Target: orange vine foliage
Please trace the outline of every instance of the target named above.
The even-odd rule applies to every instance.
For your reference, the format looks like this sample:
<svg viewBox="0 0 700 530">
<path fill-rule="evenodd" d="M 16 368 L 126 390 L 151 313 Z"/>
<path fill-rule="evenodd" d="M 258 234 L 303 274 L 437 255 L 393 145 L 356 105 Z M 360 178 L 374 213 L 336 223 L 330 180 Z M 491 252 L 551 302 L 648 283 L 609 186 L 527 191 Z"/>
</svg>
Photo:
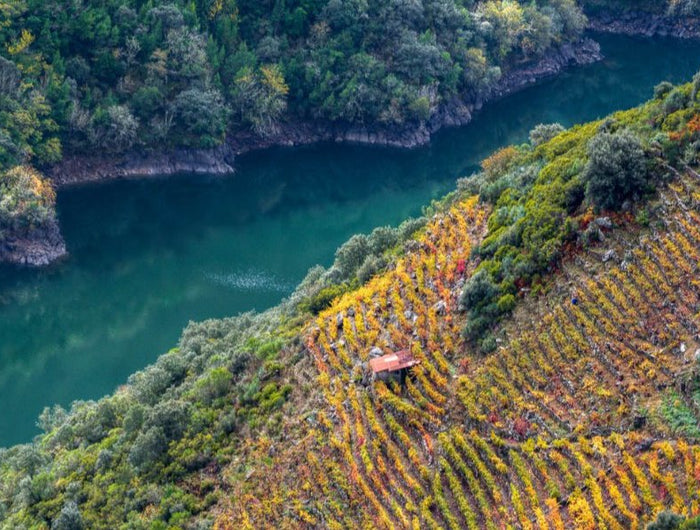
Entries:
<svg viewBox="0 0 700 530">
<path fill-rule="evenodd" d="M 655 394 L 659 386 L 670 386 L 685 363 L 679 345 L 699 333 L 695 308 L 700 307 L 700 283 L 695 278 L 700 256 L 700 214 L 691 207 L 698 183 L 687 181 L 664 199 L 671 205 L 667 232 L 641 239 L 626 255 L 625 263 L 589 264 L 583 277 L 565 265 L 559 273 L 563 292 L 557 303 L 545 304 L 516 317 L 494 353 L 485 358 L 466 351 L 460 334 L 465 318 L 456 310 L 460 288 L 476 267 L 470 251 L 483 235 L 488 212 L 474 198 L 457 203 L 431 220 L 415 250 L 400 258 L 391 270 L 339 299 L 308 328 L 304 343 L 325 402 L 314 435 L 275 459 L 270 471 L 284 477 L 259 499 L 249 494 L 230 498 L 239 508 L 224 515 L 217 528 L 260 527 L 478 528 L 641 529 L 664 508 L 690 515 L 699 512 L 700 447 L 676 438 L 652 445 L 653 433 L 634 429 L 634 405 Z M 408 347 L 420 363 L 405 380 L 374 380 L 366 367 L 371 354 L 393 352 Z M 509 150 L 484 164 L 508 164 Z"/>
</svg>

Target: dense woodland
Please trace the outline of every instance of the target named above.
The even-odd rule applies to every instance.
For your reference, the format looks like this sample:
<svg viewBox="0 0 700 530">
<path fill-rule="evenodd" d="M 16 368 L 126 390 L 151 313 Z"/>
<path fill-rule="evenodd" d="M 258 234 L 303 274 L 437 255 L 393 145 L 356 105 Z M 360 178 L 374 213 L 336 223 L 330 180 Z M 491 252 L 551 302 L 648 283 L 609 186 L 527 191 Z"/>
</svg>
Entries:
<svg viewBox="0 0 700 530">
<path fill-rule="evenodd" d="M 348 2 L 319 0 L 263 2 L 225 0 L 76 2 L 24 0 L 4 3 L 2 80 L 8 99 L 2 125 L 4 163 L 30 157 L 38 164 L 55 162 L 63 152 L 81 152 L 91 148 L 119 152 L 137 146 L 162 148 L 166 146 L 212 147 L 222 142 L 226 132 L 249 127 L 259 134 L 268 134 L 282 117 L 394 125 L 427 119 L 441 100 L 457 94 L 477 95 L 488 90 L 509 63 L 539 56 L 552 45 L 578 38 L 586 22 L 573 0 L 556 0 L 534 3 L 439 0 L 385 2 L 361 0 Z M 20 107 L 27 116 L 13 115 Z"/>
<path fill-rule="evenodd" d="M 100 402 L 76 402 L 70 411 L 48 407 L 38 420 L 44 433 L 31 444 L 0 451 L 0 519 L 4 528 L 152 528 L 371 527 L 495 528 L 497 522 L 531 528 L 639 528 L 667 509 L 682 515 L 661 514 L 656 528 L 693 528 L 700 510 L 697 486 L 700 453 L 697 408 L 700 403 L 700 368 L 684 356 L 695 337 L 700 296 L 694 272 L 700 255 L 697 164 L 700 147 L 700 77 L 686 86 L 659 85 L 649 104 L 565 131 L 558 125 L 538 126 L 527 144 L 504 149 L 484 161 L 482 171 L 425 212 L 428 218 L 354 237 L 340 248 L 330 269 L 314 268 L 290 299 L 267 313 L 189 325 L 177 347 Z M 404 382 L 367 379 L 366 360 L 372 348 L 390 352 L 406 346 L 423 362 Z M 624 257 L 600 270 L 606 248 Z"/>
<path fill-rule="evenodd" d="M 696 16 L 700 15 L 700 3 L 696 0 L 582 0 L 581 3 L 587 12 L 594 14 L 601 11 L 605 11 L 615 13 L 643 12 L 673 17 Z"/>
</svg>

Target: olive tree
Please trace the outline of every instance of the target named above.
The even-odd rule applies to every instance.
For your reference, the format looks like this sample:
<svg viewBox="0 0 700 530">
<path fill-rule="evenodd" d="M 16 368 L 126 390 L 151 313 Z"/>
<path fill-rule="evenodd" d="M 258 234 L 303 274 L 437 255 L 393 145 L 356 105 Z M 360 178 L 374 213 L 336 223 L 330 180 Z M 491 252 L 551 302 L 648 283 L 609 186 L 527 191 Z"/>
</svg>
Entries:
<svg viewBox="0 0 700 530">
<path fill-rule="evenodd" d="M 626 128 L 615 133 L 603 132 L 599 133 L 589 142 L 588 149 L 589 159 L 583 173 L 583 180 L 586 185 L 586 196 L 591 203 L 599 209 L 612 210 L 618 210 L 626 200 L 635 198 L 645 192 L 649 183 L 649 174 L 645 152 L 638 137 Z"/>
<path fill-rule="evenodd" d="M 51 528 L 53 530 L 82 530 L 84 527 L 82 517 L 75 501 L 68 501 L 62 508 L 58 516 L 53 521 Z"/>
<path fill-rule="evenodd" d="M 345 277 L 348 277 L 356 271 L 363 263 L 370 253 L 370 245 L 368 237 L 363 234 L 358 234 L 353 236 L 336 251 L 335 258 L 335 266 L 340 269 Z"/>
</svg>

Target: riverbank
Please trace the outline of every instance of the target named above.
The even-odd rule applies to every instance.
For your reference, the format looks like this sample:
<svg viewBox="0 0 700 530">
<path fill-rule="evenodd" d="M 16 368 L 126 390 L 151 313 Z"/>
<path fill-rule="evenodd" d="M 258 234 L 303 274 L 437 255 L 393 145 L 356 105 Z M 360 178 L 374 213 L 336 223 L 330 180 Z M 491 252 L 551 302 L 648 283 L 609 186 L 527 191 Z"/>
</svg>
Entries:
<svg viewBox="0 0 700 530">
<path fill-rule="evenodd" d="M 10 263 L 20 265 L 37 267 L 46 266 L 67 255 L 67 249 L 58 222 L 54 219 L 43 227 L 10 235 L 0 242 L 0 262 Z"/>
<path fill-rule="evenodd" d="M 638 12 L 615 13 L 608 11 L 602 11 L 594 14 L 589 14 L 589 29 L 596 32 L 611 33 L 623 35 L 651 37 L 658 36 L 688 39 L 700 39 L 700 19 L 687 17 L 673 18 L 662 15 Z"/>
<path fill-rule="evenodd" d="M 234 171 L 233 164 L 234 153 L 229 143 L 212 150 L 194 150 L 180 149 L 164 153 L 152 153 L 132 152 L 118 156 L 68 156 L 45 173 L 57 187 L 68 185 L 110 180 L 116 178 L 145 177 L 159 175 L 172 175 L 180 173 L 211 174 L 229 174 Z"/>
<path fill-rule="evenodd" d="M 322 122 L 282 123 L 274 135 L 262 137 L 244 131 L 228 138 L 224 146 L 211 150 L 177 150 L 166 153 L 130 153 L 116 157 L 92 156 L 70 156 L 46 172 L 57 187 L 112 179 L 190 173 L 222 175 L 234 172 L 235 157 L 248 152 L 278 146 L 296 146 L 324 142 L 343 142 L 390 147 L 413 148 L 426 145 L 434 134 L 442 128 L 466 125 L 471 121 L 474 114 L 489 102 L 506 96 L 558 73 L 568 67 L 589 64 L 602 59 L 599 45 L 591 38 L 585 38 L 576 43 L 568 43 L 550 51 L 540 60 L 524 64 L 504 74 L 494 89 L 487 97 L 474 101 L 464 98 L 455 98 L 442 104 L 428 121 L 397 128 L 378 126 L 359 126 L 349 124 Z"/>
<path fill-rule="evenodd" d="M 398 129 L 382 127 L 363 127 L 323 122 L 283 124 L 274 136 L 262 138 L 249 133 L 241 133 L 229 138 L 223 146 L 213 150 L 190 150 L 182 149 L 167 153 L 131 153 L 120 157 L 86 156 L 68 157 L 46 172 L 56 187 L 111 180 L 117 178 L 139 178 L 157 175 L 170 175 L 181 173 L 224 175 L 234 173 L 236 157 L 244 153 L 276 146 L 297 146 L 323 142 L 348 143 L 406 148 L 414 148 L 429 143 L 432 135 L 444 127 L 460 126 L 469 123 L 484 104 L 509 95 L 546 78 L 554 76 L 567 67 L 592 63 L 602 59 L 600 47 L 593 39 L 586 38 L 574 44 L 567 44 L 553 50 L 538 61 L 521 65 L 505 73 L 493 91 L 487 97 L 472 102 L 465 98 L 455 98 L 442 104 L 428 122 Z M 615 33 L 645 35 L 652 31 L 691 38 L 686 26 L 665 26 L 656 18 L 643 24 L 643 17 L 627 17 L 625 26 L 613 25 L 614 20 L 606 15 L 591 18 L 590 29 Z M 11 251 L 0 254 L 0 260 L 17 262 L 35 265 L 43 265 L 61 256 L 60 247 L 48 242 L 46 251 L 36 252 L 37 241 L 17 238 Z"/>
<path fill-rule="evenodd" d="M 320 121 L 281 123 L 275 133 L 263 138 L 248 131 L 240 131 L 227 139 L 223 146 L 210 150 L 179 149 L 168 152 L 152 153 L 136 151 L 117 156 L 91 155 L 69 156 L 48 170 L 47 174 L 57 187 L 120 178 L 139 178 L 157 175 L 171 175 L 182 173 L 221 175 L 232 174 L 235 169 L 235 157 L 248 152 L 278 146 L 297 146 L 323 142 L 343 142 L 387 147 L 414 148 L 428 144 L 435 133 L 445 127 L 463 126 L 471 121 L 474 113 L 480 110 L 486 103 L 508 95 L 556 74 L 571 66 L 590 64 L 602 59 L 599 46 L 592 38 L 584 38 L 576 43 L 568 43 L 550 51 L 537 61 L 523 64 L 505 73 L 490 94 L 476 101 L 458 97 L 442 103 L 427 122 L 414 123 L 398 128 L 378 125 L 362 126 L 352 124 Z M 700 18 L 671 18 L 663 15 L 640 12 L 615 13 L 611 11 L 588 12 L 588 29 L 595 32 L 647 37 L 664 36 L 688 39 L 700 39 Z"/>
</svg>

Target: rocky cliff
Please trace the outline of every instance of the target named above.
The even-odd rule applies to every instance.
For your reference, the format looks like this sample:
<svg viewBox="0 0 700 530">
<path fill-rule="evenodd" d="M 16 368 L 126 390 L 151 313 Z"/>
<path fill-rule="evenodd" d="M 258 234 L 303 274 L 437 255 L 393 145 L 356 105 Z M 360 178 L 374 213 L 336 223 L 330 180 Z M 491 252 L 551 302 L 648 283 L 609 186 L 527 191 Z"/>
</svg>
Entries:
<svg viewBox="0 0 700 530">
<path fill-rule="evenodd" d="M 53 220 L 43 227 L 10 235 L 0 242 L 0 261 L 22 265 L 33 266 L 45 266 L 67 255 L 66 246 L 57 221 Z"/>
<path fill-rule="evenodd" d="M 72 156 L 66 158 L 47 172 L 48 176 L 59 186 L 105 180 L 116 178 L 124 178 L 185 173 L 225 174 L 233 172 L 233 152 L 228 144 L 215 149 L 209 150 L 191 150 L 181 149 L 160 153 L 144 153 L 134 152 L 114 157 L 107 157 L 94 155 Z"/>
</svg>

